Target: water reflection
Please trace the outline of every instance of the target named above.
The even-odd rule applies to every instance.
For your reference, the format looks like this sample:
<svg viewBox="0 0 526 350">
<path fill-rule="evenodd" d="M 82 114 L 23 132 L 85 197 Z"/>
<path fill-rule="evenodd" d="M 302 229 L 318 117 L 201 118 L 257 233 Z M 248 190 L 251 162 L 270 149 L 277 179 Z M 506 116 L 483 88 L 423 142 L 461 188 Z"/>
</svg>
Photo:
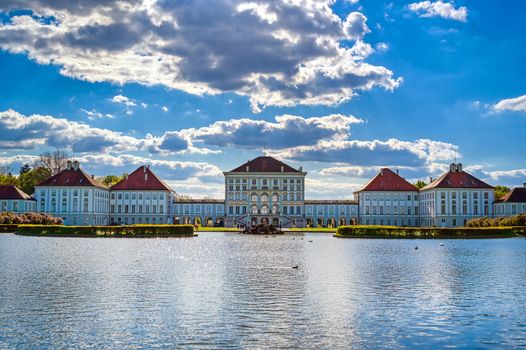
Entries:
<svg viewBox="0 0 526 350">
<path fill-rule="evenodd" d="M 0 348 L 65 348 L 183 347 L 196 348 L 393 348 L 416 347 L 433 348 L 451 346 L 463 348 L 526 347 L 526 239 L 488 240 L 449 240 L 441 247 L 438 241 L 390 240 L 343 240 L 324 235 L 265 237 L 253 237 L 227 233 L 205 233 L 194 239 L 78 239 L 23 237 L 1 234 L 0 242 Z"/>
</svg>

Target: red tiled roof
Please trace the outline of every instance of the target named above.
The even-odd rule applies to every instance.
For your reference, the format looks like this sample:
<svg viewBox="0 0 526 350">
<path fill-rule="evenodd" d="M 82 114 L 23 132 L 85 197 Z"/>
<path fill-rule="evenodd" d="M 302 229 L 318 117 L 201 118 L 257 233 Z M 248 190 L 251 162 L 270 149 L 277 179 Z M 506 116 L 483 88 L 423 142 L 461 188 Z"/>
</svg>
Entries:
<svg viewBox="0 0 526 350">
<path fill-rule="evenodd" d="M 516 187 L 501 198 L 496 201 L 501 203 L 504 202 L 509 202 L 513 203 L 522 202 L 522 203 L 526 202 L 526 187 Z"/>
<path fill-rule="evenodd" d="M 420 189 L 422 190 L 420 191 L 435 188 L 485 188 L 490 189 L 494 188 L 481 180 L 464 171 L 457 171 L 451 170 L 441 176 L 429 184 Z"/>
<path fill-rule="evenodd" d="M 34 199 L 27 194 L 14 185 L 0 185 L 0 199 L 7 200 L 31 200 Z"/>
<path fill-rule="evenodd" d="M 377 175 L 363 186 L 356 192 L 369 191 L 418 191 L 417 188 L 407 181 L 391 170 L 387 168 L 383 168 Z"/>
<path fill-rule="evenodd" d="M 233 172 L 247 172 L 247 165 L 248 167 L 248 172 L 282 172 L 281 168 L 283 167 L 283 172 L 290 173 L 300 173 L 301 171 L 297 170 L 286 164 L 272 157 L 266 156 L 261 156 L 249 161 L 238 167 L 230 171 Z"/>
<path fill-rule="evenodd" d="M 107 189 L 107 188 L 104 184 L 88 175 L 84 171 L 79 168 L 76 171 L 73 167 L 62 171 L 59 173 L 41 182 L 36 186 L 76 186 L 97 187 Z"/>
<path fill-rule="evenodd" d="M 117 183 L 111 187 L 111 190 L 152 190 L 171 191 L 171 188 L 167 185 L 150 170 L 148 166 L 141 166 L 134 171 L 125 178 Z"/>
</svg>

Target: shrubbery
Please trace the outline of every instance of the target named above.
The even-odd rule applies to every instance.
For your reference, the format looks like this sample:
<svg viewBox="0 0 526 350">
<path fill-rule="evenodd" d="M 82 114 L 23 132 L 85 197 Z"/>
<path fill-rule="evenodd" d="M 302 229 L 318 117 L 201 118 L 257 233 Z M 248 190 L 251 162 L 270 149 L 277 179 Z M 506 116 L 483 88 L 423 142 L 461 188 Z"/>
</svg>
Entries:
<svg viewBox="0 0 526 350">
<path fill-rule="evenodd" d="M 42 236 L 74 236 L 89 237 L 102 236 L 125 237 L 129 236 L 144 237 L 179 236 L 194 236 L 194 229 L 192 225 L 141 225 L 119 226 L 72 226 L 50 225 L 19 225 L 17 229 L 17 234 L 23 235 Z"/>
<path fill-rule="evenodd" d="M 485 227 L 510 226 L 526 226 L 526 214 L 516 215 L 518 216 L 490 218 L 486 217 L 471 219 L 466 222 L 466 227 L 474 227 L 478 228 Z"/>
<path fill-rule="evenodd" d="M 391 238 L 474 238 L 497 237 L 512 237 L 521 232 L 512 227 L 469 228 L 464 227 L 456 228 L 401 227 L 389 226 L 340 226 L 335 235 L 337 237 L 368 237 Z"/>
<path fill-rule="evenodd" d="M 54 217 L 48 214 L 29 212 L 17 215 L 11 212 L 0 212 L 0 224 L 12 224 L 16 225 L 21 224 L 29 224 L 52 225 L 62 225 L 62 219 L 60 218 Z"/>
</svg>

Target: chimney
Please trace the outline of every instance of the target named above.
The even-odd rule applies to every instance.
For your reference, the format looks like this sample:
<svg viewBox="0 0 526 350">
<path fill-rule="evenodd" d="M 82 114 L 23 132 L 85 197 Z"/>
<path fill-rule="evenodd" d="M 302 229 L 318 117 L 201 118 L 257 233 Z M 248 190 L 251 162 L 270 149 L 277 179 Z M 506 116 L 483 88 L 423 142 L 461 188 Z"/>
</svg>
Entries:
<svg viewBox="0 0 526 350">
<path fill-rule="evenodd" d="M 433 182 L 433 178 L 431 176 L 429 179 L 429 183 L 432 183 Z"/>
<path fill-rule="evenodd" d="M 303 172 L 303 169 L 301 165 L 299 168 L 300 173 L 301 172 Z"/>
<path fill-rule="evenodd" d="M 95 179 L 95 175 L 93 174 L 91 174 L 91 178 L 94 179 Z"/>
<path fill-rule="evenodd" d="M 451 163 L 450 166 L 450 171 L 453 172 L 456 170 L 456 165 L 455 163 Z"/>
<path fill-rule="evenodd" d="M 74 161 L 72 164 L 73 168 L 73 170 L 77 171 L 79 168 L 79 163 L 78 161 Z"/>
<path fill-rule="evenodd" d="M 148 179 L 148 175 L 146 172 L 144 175 L 145 181 L 149 180 Z"/>
<path fill-rule="evenodd" d="M 458 172 L 462 172 L 462 163 L 458 163 L 457 166 L 457 170 Z"/>
<path fill-rule="evenodd" d="M 72 164 L 72 163 L 69 159 L 66 164 L 66 170 L 71 170 Z"/>
<path fill-rule="evenodd" d="M 396 169 L 396 174 L 399 175 L 399 169 Z"/>
<path fill-rule="evenodd" d="M 526 181 L 524 184 L 523 182 L 523 187 L 526 188 Z"/>
<path fill-rule="evenodd" d="M 147 167 L 148 166 L 144 165 L 143 168 L 144 173 L 146 173 Z"/>
<path fill-rule="evenodd" d="M 380 173 L 381 176 L 383 176 L 383 170 L 385 169 L 381 168 Z"/>
<path fill-rule="evenodd" d="M 246 172 L 250 172 L 249 171 L 250 168 L 248 164 L 246 167 Z"/>
<path fill-rule="evenodd" d="M 284 167 L 282 164 L 281 168 L 281 172 L 284 172 Z"/>
</svg>

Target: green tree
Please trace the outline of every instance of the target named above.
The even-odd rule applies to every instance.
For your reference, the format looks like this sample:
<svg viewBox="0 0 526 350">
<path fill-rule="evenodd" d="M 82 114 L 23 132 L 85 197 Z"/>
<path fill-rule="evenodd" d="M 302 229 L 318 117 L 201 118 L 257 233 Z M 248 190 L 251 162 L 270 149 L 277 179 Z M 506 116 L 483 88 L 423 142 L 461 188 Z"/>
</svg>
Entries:
<svg viewBox="0 0 526 350">
<path fill-rule="evenodd" d="M 418 189 L 420 189 L 424 187 L 425 185 L 426 187 L 426 183 L 424 181 L 420 180 L 419 180 L 413 185 Z"/>
<path fill-rule="evenodd" d="M 19 173 L 19 174 L 23 174 L 26 173 L 31 170 L 31 166 L 30 168 L 29 164 L 25 164 L 20 168 Z"/>
<path fill-rule="evenodd" d="M 126 177 L 127 175 L 126 173 L 122 173 L 124 174 L 120 176 L 114 175 L 109 175 L 98 178 L 98 180 L 105 184 L 105 185 L 109 187 L 112 186 L 120 181 Z"/>
<path fill-rule="evenodd" d="M 7 166 L 0 166 L 0 185 L 18 185 L 18 181 L 17 178 L 12 175 L 12 171 L 11 167 Z"/>
<path fill-rule="evenodd" d="M 47 168 L 41 167 L 37 167 L 26 172 L 19 175 L 18 180 L 18 184 L 21 190 L 29 194 L 34 193 L 34 187 L 39 183 L 52 176 L 51 172 Z"/>
<path fill-rule="evenodd" d="M 505 186 L 497 185 L 499 186 L 495 186 L 495 199 L 501 198 L 502 197 L 510 191 L 510 188 L 509 188 Z"/>
</svg>

